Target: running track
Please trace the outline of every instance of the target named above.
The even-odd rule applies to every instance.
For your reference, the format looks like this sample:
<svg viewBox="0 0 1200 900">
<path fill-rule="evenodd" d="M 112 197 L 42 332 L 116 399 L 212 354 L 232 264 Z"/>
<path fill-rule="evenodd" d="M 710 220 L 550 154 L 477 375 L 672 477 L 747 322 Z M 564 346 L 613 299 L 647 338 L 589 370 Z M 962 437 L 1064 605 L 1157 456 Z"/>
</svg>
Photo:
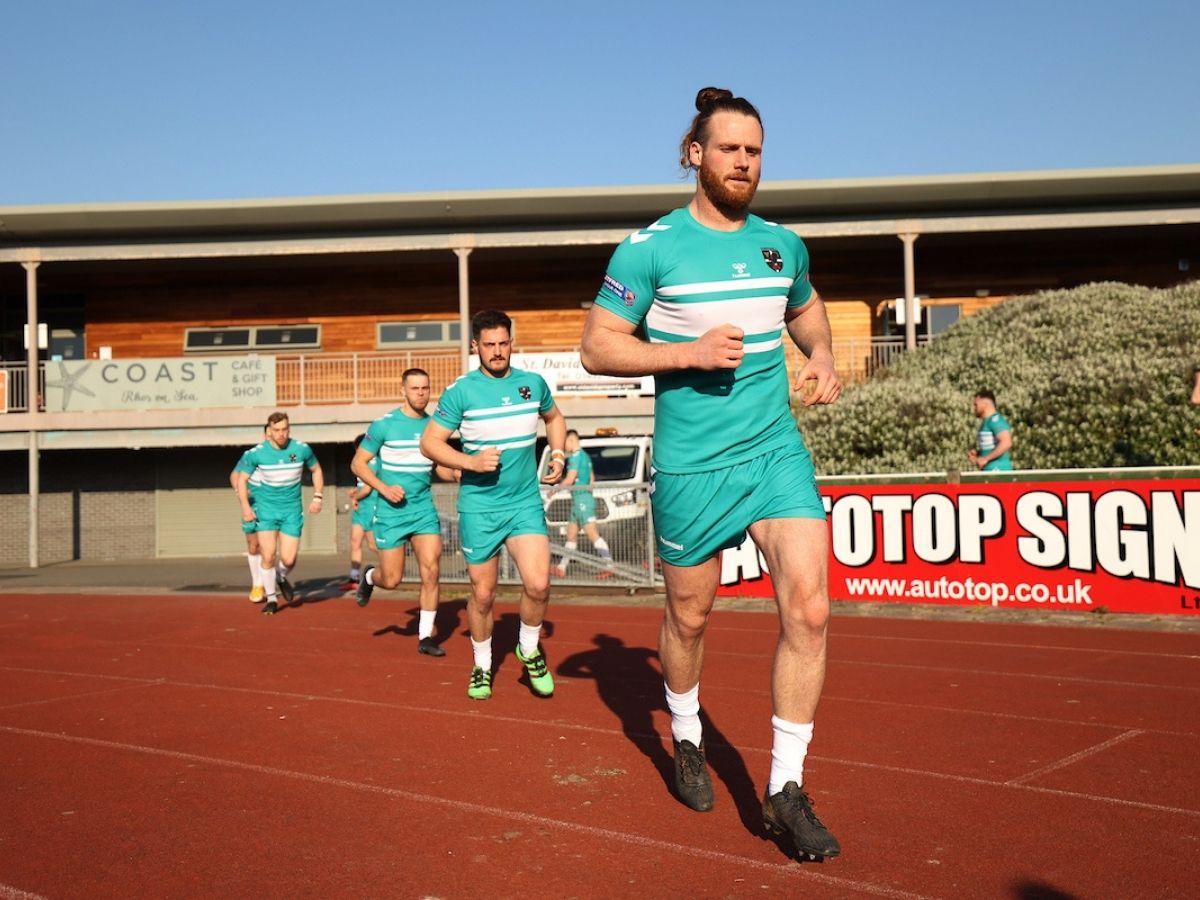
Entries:
<svg viewBox="0 0 1200 900">
<path fill-rule="evenodd" d="M 438 661 L 415 653 L 415 603 L 383 597 L 361 611 L 348 599 L 311 602 L 265 618 L 243 599 L 212 596 L 0 594 L 0 897 L 286 897 L 1184 897 L 1200 891 L 1200 634 L 1134 630 L 834 616 L 829 673 L 807 772 L 818 812 L 843 843 L 843 857 L 820 864 L 795 862 L 760 834 L 759 802 L 770 762 L 768 671 L 776 630 L 774 616 L 758 612 L 716 612 L 710 627 L 702 699 L 718 808 L 694 814 L 669 796 L 669 728 L 655 652 L 658 609 L 552 605 L 545 644 L 559 686 L 552 701 L 533 698 L 509 649 L 515 642 L 515 606 L 499 604 L 495 697 L 477 704 L 464 696 L 470 653 L 461 598 L 444 603 L 438 626 L 449 653 Z"/>
</svg>

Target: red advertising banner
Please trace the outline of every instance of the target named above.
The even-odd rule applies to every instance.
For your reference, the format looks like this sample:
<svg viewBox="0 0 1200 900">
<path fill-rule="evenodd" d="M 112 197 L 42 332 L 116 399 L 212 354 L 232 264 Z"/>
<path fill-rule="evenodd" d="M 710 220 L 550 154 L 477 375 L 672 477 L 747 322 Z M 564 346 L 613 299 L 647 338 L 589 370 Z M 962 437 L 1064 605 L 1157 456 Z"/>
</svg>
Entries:
<svg viewBox="0 0 1200 900">
<path fill-rule="evenodd" d="M 986 482 L 943 484 L 822 485 L 831 538 L 830 597 L 837 600 L 914 602 L 953 605 L 1200 615 L 1200 477 L 1137 480 Z M 748 537 L 740 547 L 722 552 L 720 595 L 771 596 L 774 592 L 761 554 Z"/>
</svg>

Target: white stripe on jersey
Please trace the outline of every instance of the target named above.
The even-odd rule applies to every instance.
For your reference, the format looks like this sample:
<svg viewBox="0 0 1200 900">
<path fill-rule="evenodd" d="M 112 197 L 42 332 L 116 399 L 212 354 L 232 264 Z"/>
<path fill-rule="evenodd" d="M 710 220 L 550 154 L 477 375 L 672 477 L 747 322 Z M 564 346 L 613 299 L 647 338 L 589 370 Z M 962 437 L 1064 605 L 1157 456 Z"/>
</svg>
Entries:
<svg viewBox="0 0 1200 900">
<path fill-rule="evenodd" d="M 768 277 L 716 281 L 656 287 L 655 292 L 656 297 L 684 297 L 698 294 L 717 293 L 726 293 L 736 291 L 752 291 L 771 288 L 782 290 L 786 295 L 793 285 L 793 278 L 774 276 Z"/>
<path fill-rule="evenodd" d="M 481 450 L 488 446 L 499 446 L 502 451 L 534 445 L 536 441 L 536 437 L 530 437 L 510 443 L 505 443 L 501 446 L 496 444 L 470 443 L 464 437 L 463 442 L 464 450 Z"/>
<path fill-rule="evenodd" d="M 508 446 L 519 446 L 506 443 L 511 440 L 527 438 L 532 442 L 536 435 L 539 416 L 536 403 L 524 404 L 530 409 L 525 414 L 478 419 L 464 418 L 459 430 L 464 444 L 480 445 L 504 442 Z M 501 407 L 507 410 L 516 407 Z"/>
<path fill-rule="evenodd" d="M 505 415 L 532 410 L 536 411 L 539 405 L 536 400 L 531 402 L 503 405 L 487 408 L 468 409 L 463 412 L 463 419 L 487 417 L 501 414 Z"/>
<path fill-rule="evenodd" d="M 432 465 L 432 461 L 420 453 L 418 440 L 411 441 L 386 441 L 381 445 L 378 456 L 382 468 L 392 471 L 425 471 Z"/>
<path fill-rule="evenodd" d="M 272 487 L 279 487 L 290 486 L 300 483 L 302 477 L 303 463 L 283 463 L 270 465 L 260 464 L 257 470 L 261 475 L 263 484 Z"/>
<path fill-rule="evenodd" d="M 730 322 L 735 323 L 748 334 L 782 333 L 787 299 L 785 294 L 770 296 L 760 296 L 707 302 L 677 303 L 655 299 L 645 318 L 648 329 L 696 339 L 714 327 Z M 779 345 L 778 340 L 744 344 L 744 350 L 748 353 L 770 350 Z"/>
</svg>

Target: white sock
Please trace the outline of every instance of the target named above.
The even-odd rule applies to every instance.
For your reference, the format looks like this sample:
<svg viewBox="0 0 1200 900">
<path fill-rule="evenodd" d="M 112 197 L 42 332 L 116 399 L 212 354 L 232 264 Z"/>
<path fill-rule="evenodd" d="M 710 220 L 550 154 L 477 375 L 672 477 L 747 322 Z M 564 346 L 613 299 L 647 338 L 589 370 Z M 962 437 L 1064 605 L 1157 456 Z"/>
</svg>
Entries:
<svg viewBox="0 0 1200 900">
<path fill-rule="evenodd" d="M 421 609 L 419 615 L 419 626 L 418 635 L 419 639 L 431 637 L 433 633 L 436 614 L 436 610 L 425 610 Z"/>
<path fill-rule="evenodd" d="M 277 569 L 277 576 L 285 578 L 289 577 L 295 566 L 286 566 L 279 562 Z"/>
<path fill-rule="evenodd" d="M 358 565 L 352 565 L 349 572 L 349 581 L 359 581 L 361 576 L 361 567 Z"/>
<path fill-rule="evenodd" d="M 803 764 L 813 735 L 814 723 L 798 724 L 773 716 L 771 720 L 773 731 L 772 764 L 769 778 L 768 793 L 773 795 L 782 791 L 785 784 L 793 780 L 799 786 L 803 786 Z"/>
<path fill-rule="evenodd" d="M 369 567 L 366 571 L 363 577 L 367 584 L 373 586 L 375 583 L 373 574 L 375 570 L 375 567 Z"/>
<path fill-rule="evenodd" d="M 534 625 L 529 625 L 522 621 L 520 623 L 518 645 L 523 656 L 528 659 L 537 653 L 541 630 L 541 623 Z"/>
<path fill-rule="evenodd" d="M 471 638 L 475 666 L 481 668 L 486 672 L 490 672 L 492 665 L 492 639 L 490 637 L 481 642 L 478 642 Z"/>
<path fill-rule="evenodd" d="M 687 740 L 699 748 L 702 738 L 702 726 L 699 716 L 700 705 L 698 699 L 699 683 L 685 693 L 675 694 L 664 682 L 667 704 L 671 714 L 671 729 L 674 740 L 680 742 Z"/>
<path fill-rule="evenodd" d="M 247 558 L 250 569 L 253 587 L 262 587 L 262 571 L 261 554 L 251 554 L 247 553 Z"/>
<path fill-rule="evenodd" d="M 269 567 L 260 569 L 261 575 L 261 580 L 267 600 L 274 600 L 276 596 L 276 572 L 274 568 Z"/>
<path fill-rule="evenodd" d="M 596 540 L 593 545 L 596 550 L 601 557 L 607 560 L 612 558 L 612 555 L 609 546 L 604 538 L 601 537 Z"/>
</svg>

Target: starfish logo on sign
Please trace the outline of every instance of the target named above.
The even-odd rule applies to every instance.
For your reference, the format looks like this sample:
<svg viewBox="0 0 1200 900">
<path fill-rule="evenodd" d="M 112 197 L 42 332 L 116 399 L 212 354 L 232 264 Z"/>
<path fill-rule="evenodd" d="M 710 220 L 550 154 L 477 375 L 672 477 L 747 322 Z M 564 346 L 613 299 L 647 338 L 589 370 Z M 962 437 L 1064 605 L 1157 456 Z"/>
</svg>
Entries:
<svg viewBox="0 0 1200 900">
<path fill-rule="evenodd" d="M 67 368 L 62 362 L 58 363 L 59 375 L 59 381 L 46 380 L 45 385 L 46 389 L 57 388 L 63 391 L 61 410 L 67 410 L 72 394 L 76 391 L 83 395 L 94 398 L 95 394 L 89 389 L 78 383 L 92 365 L 89 361 L 80 367 L 72 374 L 68 374 Z"/>
</svg>

